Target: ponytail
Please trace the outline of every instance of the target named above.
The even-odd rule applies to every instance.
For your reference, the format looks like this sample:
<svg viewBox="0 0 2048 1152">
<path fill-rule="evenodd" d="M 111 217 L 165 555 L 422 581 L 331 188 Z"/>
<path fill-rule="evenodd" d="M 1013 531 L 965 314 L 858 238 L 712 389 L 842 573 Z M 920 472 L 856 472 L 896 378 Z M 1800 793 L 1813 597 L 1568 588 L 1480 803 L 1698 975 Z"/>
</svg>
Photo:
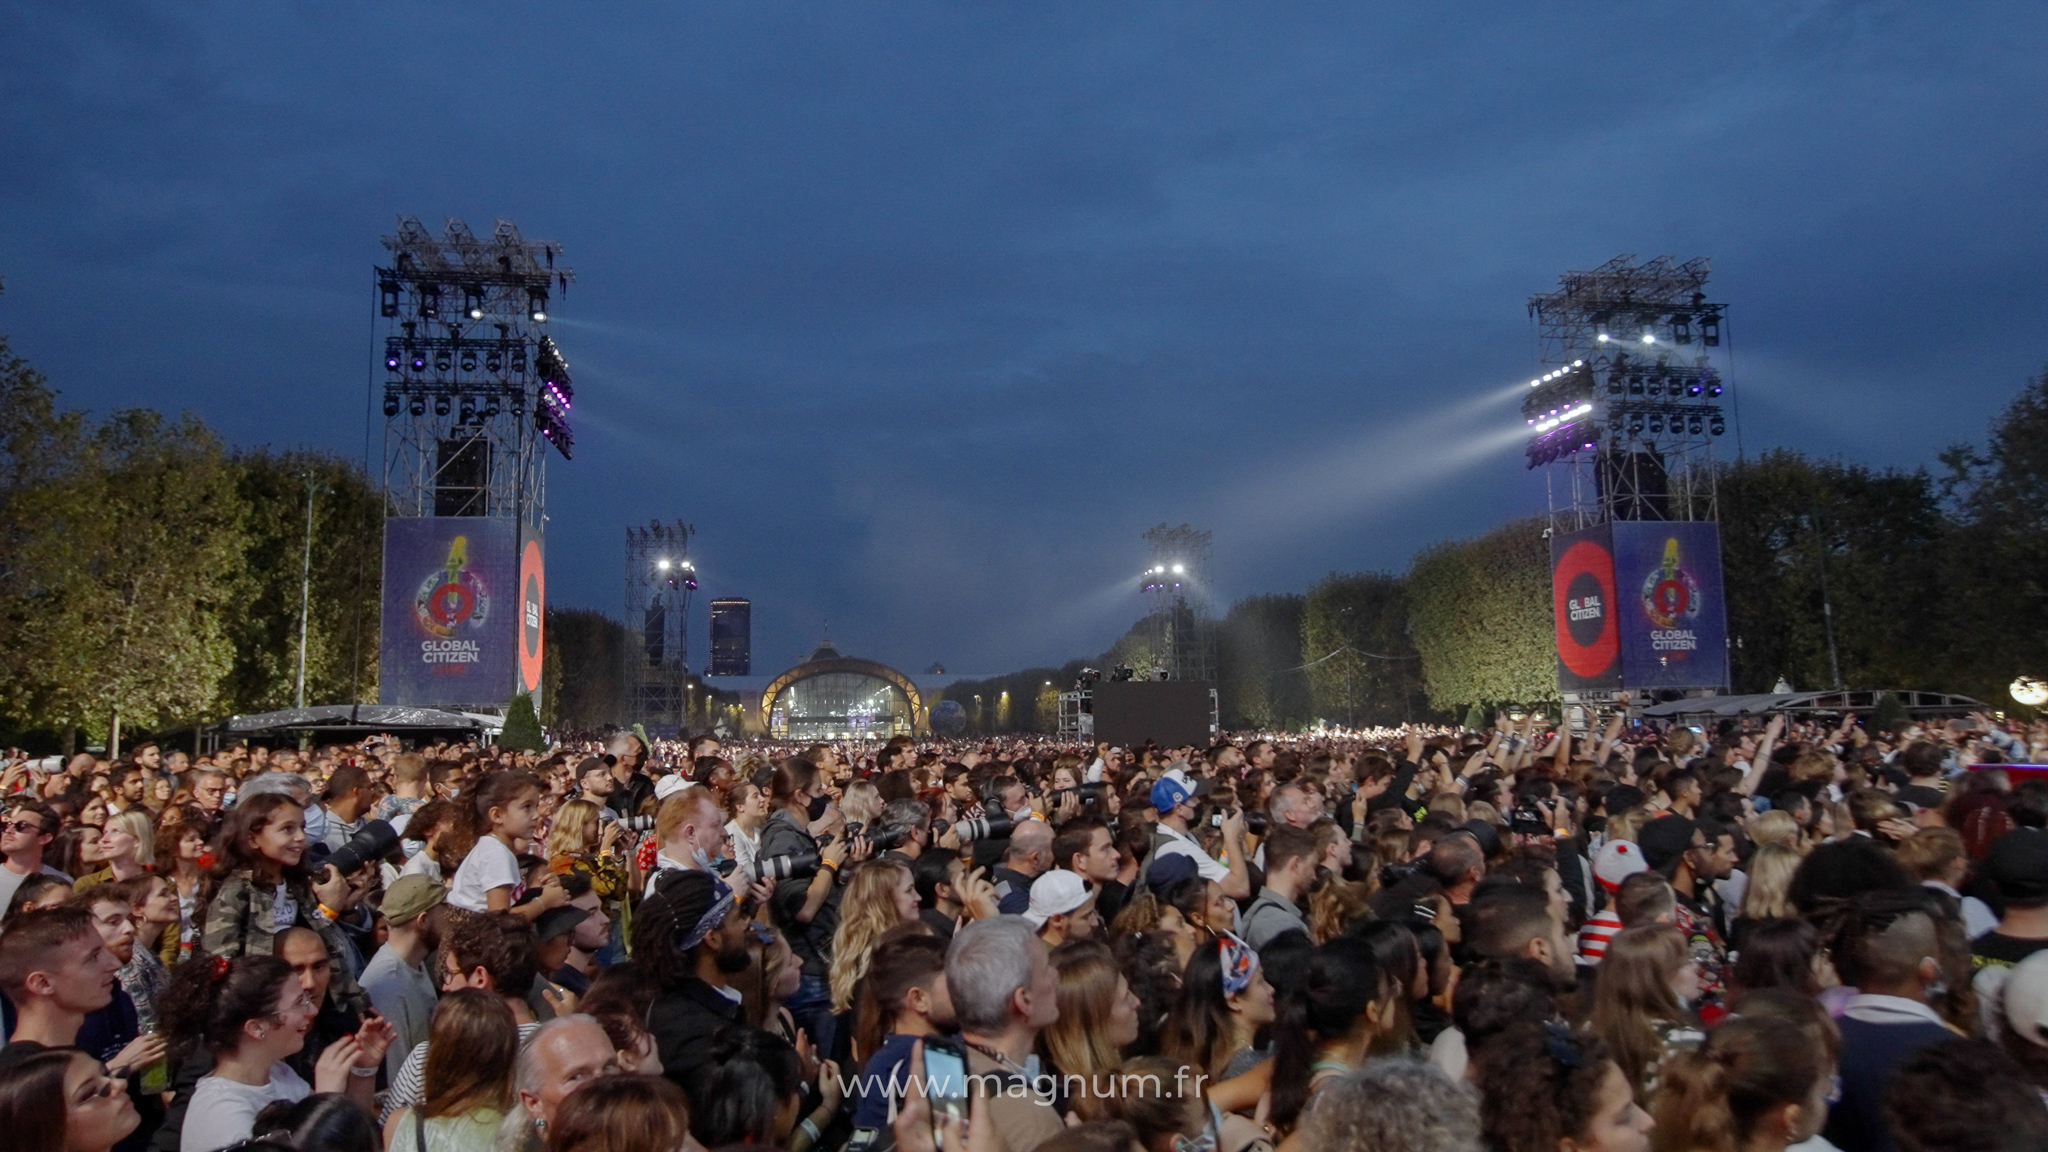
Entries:
<svg viewBox="0 0 2048 1152">
<path fill-rule="evenodd" d="M 1808 1030 L 1758 1018 L 1735 1016 L 1719 1025 L 1698 1050 L 1673 1056 L 1663 1067 L 1656 1104 L 1655 1152 L 1735 1152 L 1750 1143 L 1767 1114 L 1787 1104 L 1805 1105 L 1829 1063 L 1821 1044 Z"/>
<path fill-rule="evenodd" d="M 490 812 L 493 807 L 507 807 L 528 789 L 540 789 L 540 782 L 529 774 L 517 771 L 499 771 L 484 777 L 471 795 L 457 798 L 452 820 L 441 841 L 440 856 L 442 868 L 452 874 L 480 840 L 491 833 Z"/>
<path fill-rule="evenodd" d="M 174 1065 L 201 1043 L 215 1055 L 232 1052 L 239 1044 L 245 1022 L 274 1014 L 280 992 L 295 975 L 287 962 L 270 955 L 246 955 L 231 961 L 223 957 L 201 955 L 178 965 L 157 1001 L 157 1009 L 172 1048 Z"/>
</svg>

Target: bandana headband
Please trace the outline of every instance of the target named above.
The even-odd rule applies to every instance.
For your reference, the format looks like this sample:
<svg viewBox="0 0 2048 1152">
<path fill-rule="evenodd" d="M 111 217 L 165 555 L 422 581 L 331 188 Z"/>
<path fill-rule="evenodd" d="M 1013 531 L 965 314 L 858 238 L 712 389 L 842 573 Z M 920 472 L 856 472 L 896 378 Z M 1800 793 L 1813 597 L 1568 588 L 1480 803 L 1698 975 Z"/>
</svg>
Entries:
<svg viewBox="0 0 2048 1152">
<path fill-rule="evenodd" d="M 1234 934 L 1226 931 L 1218 934 L 1221 987 L 1226 996 L 1239 994 L 1249 987 L 1259 967 L 1259 960 L 1256 951 Z"/>
<path fill-rule="evenodd" d="M 714 929 L 723 923 L 735 905 L 735 894 L 729 885 L 714 875 L 714 901 L 699 918 L 691 931 L 678 946 L 680 951 L 687 952 L 698 945 Z"/>
</svg>

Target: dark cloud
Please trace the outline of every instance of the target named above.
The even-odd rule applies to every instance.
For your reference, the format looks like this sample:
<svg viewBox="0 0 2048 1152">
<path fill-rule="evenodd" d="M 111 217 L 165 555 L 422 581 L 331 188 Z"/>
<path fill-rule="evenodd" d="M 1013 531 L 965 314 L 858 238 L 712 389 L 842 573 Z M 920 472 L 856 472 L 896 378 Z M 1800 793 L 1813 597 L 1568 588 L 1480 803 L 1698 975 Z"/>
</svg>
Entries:
<svg viewBox="0 0 2048 1152">
<path fill-rule="evenodd" d="M 290 6 L 1 3 L 0 86 L 8 154 L 0 165 L 0 326 L 82 406 L 190 408 L 234 439 L 363 451 L 371 332 L 369 267 L 397 213 L 510 220 L 564 244 L 582 279 L 554 311 L 579 383 L 579 459 L 550 470 L 552 586 L 560 600 L 614 609 L 624 523 L 674 515 L 696 522 L 706 593 L 752 595 L 762 667 L 795 657 L 829 617 L 843 646 L 908 666 L 990 670 L 1099 651 L 1137 612 L 1138 532 L 1162 519 L 1214 528 L 1218 596 L 1303 586 L 1329 570 L 1400 566 L 1416 548 L 1541 506 L 1489 398 L 1534 363 L 1524 297 L 1619 252 L 1712 256 L 1730 316 L 1745 441 L 1909 466 L 1973 435 L 2048 353 L 2037 198 L 2044 170 L 2039 6 L 1854 4 L 1434 5 L 1399 14 L 1356 5 L 704 5 Z"/>
</svg>

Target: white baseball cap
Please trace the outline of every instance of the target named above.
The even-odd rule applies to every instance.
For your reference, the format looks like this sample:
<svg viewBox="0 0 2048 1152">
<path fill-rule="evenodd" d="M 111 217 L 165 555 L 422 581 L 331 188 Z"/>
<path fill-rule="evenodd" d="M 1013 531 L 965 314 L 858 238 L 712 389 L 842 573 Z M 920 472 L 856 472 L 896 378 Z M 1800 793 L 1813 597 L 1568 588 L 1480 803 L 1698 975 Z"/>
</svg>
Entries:
<svg viewBox="0 0 2048 1152">
<path fill-rule="evenodd" d="M 665 800 L 684 790 L 688 785 L 688 781 L 679 774 L 668 774 L 657 779 L 654 786 L 654 796 L 659 800 Z"/>
<path fill-rule="evenodd" d="M 1066 869 L 1053 869 L 1039 876 L 1031 885 L 1029 906 L 1022 916 L 1035 927 L 1042 927 L 1052 916 L 1070 913 L 1084 906 L 1093 895 L 1087 881 L 1078 874 Z"/>
</svg>

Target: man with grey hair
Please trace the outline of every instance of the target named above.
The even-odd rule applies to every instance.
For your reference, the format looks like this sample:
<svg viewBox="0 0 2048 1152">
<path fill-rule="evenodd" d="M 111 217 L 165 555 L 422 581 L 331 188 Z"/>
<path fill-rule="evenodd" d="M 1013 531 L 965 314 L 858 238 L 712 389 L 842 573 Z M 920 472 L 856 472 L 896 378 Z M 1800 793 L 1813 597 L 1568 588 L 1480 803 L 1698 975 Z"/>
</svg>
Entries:
<svg viewBox="0 0 2048 1152">
<path fill-rule="evenodd" d="M 1033 1052 L 1038 1032 L 1058 1020 L 1058 979 L 1045 948 L 1027 921 L 1018 916 L 1001 915 L 964 924 L 955 934 L 946 954 L 945 978 L 966 1047 L 970 1090 L 984 1097 L 994 1141 L 988 1152 L 1030 1152 L 1065 1129 L 1043 1077 L 1038 1076 Z"/>
<path fill-rule="evenodd" d="M 1368 1061 L 1354 1071 L 1327 1082 L 1304 1110 L 1298 1131 L 1303 1146 L 1323 1152 L 1482 1152 L 1481 1125 L 1475 1097 L 1433 1066 L 1408 1058 L 1383 1058 Z"/>
<path fill-rule="evenodd" d="M 920 857 L 928 841 L 931 812 L 930 805 L 911 797 L 891 801 L 884 807 L 876 822 L 878 834 L 886 838 L 894 838 L 900 831 L 902 835 L 896 846 L 882 854 L 886 857 L 893 857 L 908 863 Z"/>
<path fill-rule="evenodd" d="M 617 1053 L 600 1024 L 590 1015 L 575 1014 L 560 1016 L 537 1027 L 522 1043 L 514 1075 L 519 1107 L 509 1110 L 500 1127 L 493 1152 L 533 1152 L 544 1144 L 547 1124 L 551 1123 L 562 1100 L 580 1086 L 595 1079 L 620 1072 Z"/>
</svg>

